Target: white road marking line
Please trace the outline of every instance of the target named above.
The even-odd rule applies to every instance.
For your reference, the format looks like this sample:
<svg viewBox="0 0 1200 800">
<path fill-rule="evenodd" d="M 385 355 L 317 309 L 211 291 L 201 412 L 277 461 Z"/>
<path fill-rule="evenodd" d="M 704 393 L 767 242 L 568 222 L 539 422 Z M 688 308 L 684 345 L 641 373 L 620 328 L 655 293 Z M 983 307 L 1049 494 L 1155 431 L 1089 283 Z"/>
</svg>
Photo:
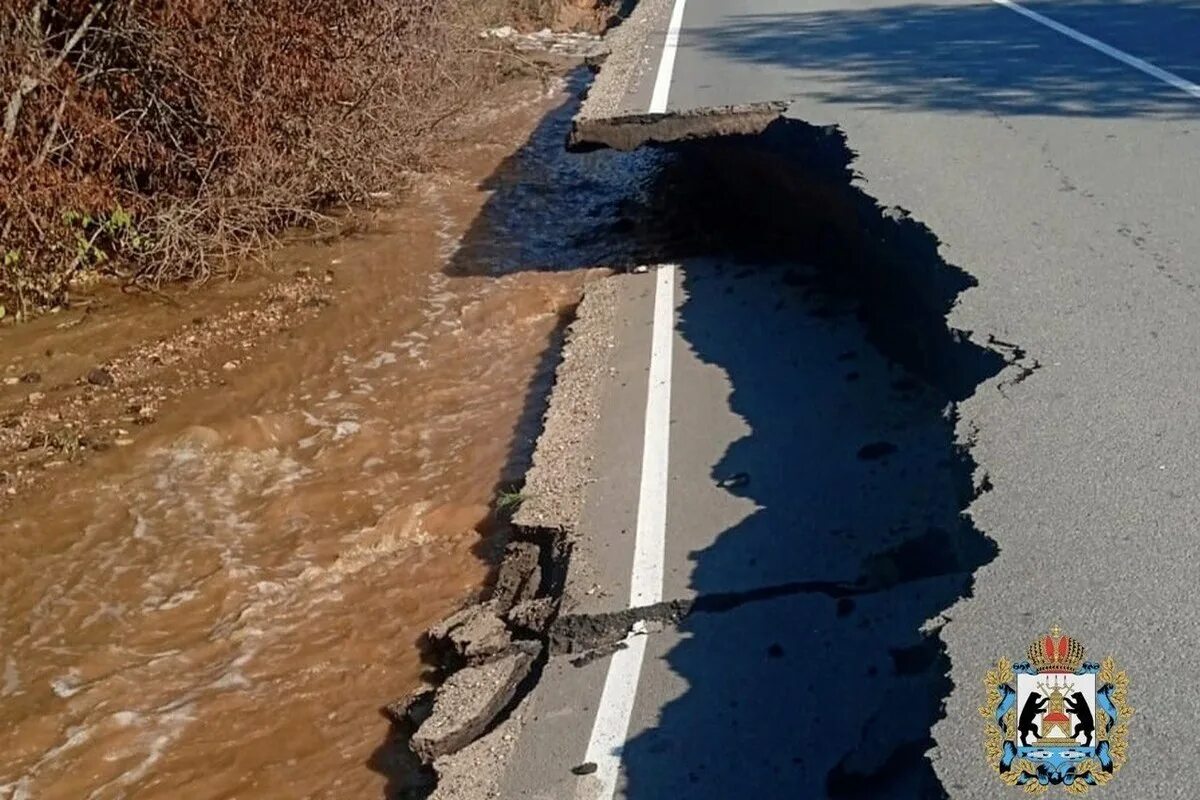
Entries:
<svg viewBox="0 0 1200 800">
<path fill-rule="evenodd" d="M 674 300 L 675 266 L 663 264 L 657 272 L 644 437 L 644 445 L 630 599 L 631 607 L 651 605 L 662 600 L 663 568 L 667 506 L 672 353 L 674 326 Z"/>
<path fill-rule="evenodd" d="M 1200 86 L 1146 61 L 1126 53 L 1094 38 L 1020 5 L 1012 0 L 992 0 L 996 3 L 1123 63 L 1186 93 L 1200 100 Z"/>
<path fill-rule="evenodd" d="M 577 783 L 576 800 L 611 800 L 615 796 L 622 757 L 637 691 L 646 645 L 646 635 L 631 635 L 624 641 L 624 647 L 616 652 L 612 657 L 584 762 L 596 763 L 597 770 Z"/>
<path fill-rule="evenodd" d="M 661 57 L 649 108 L 649 112 L 653 114 L 661 114 L 666 112 L 682 24 L 686 0 L 675 0 Z"/>
<path fill-rule="evenodd" d="M 663 265 L 657 270 L 638 510 L 631 581 L 630 606 L 640 606 L 658 603 L 662 597 L 668 482 L 671 379 L 675 305 L 674 294 L 676 269 L 674 265 Z M 622 757 L 635 700 L 646 646 L 646 635 L 635 633 L 625 637 L 625 648 L 617 651 L 611 659 L 584 761 L 595 763 L 598 769 L 578 784 L 577 798 L 586 796 L 590 800 L 610 800 L 615 795 Z"/>
</svg>

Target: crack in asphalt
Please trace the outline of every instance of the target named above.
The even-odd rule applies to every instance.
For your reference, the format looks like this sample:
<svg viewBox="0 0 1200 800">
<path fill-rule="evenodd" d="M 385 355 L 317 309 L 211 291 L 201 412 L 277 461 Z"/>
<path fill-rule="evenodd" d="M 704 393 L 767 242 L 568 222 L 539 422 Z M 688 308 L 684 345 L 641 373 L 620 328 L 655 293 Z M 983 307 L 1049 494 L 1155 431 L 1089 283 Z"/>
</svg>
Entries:
<svg viewBox="0 0 1200 800">
<path fill-rule="evenodd" d="M 863 559 L 860 577 L 853 581 L 792 581 L 738 591 L 705 594 L 690 599 L 674 599 L 643 606 L 598 613 L 561 615 L 554 622 L 548 635 L 550 655 L 586 654 L 572 661 L 580 666 L 615 651 L 629 634 L 656 632 L 676 626 L 688 617 L 697 614 L 722 614 L 750 604 L 803 594 L 820 595 L 838 601 L 837 616 L 844 617 L 853 610 L 853 598 L 886 592 L 920 581 L 950 575 L 969 575 L 975 554 L 960 551 L 951 543 L 952 533 L 932 526 L 924 534 L 907 540 L 888 550 Z"/>
<path fill-rule="evenodd" d="M 999 339 L 992 335 L 988 335 L 987 342 L 989 347 L 1002 355 L 1007 366 L 1015 367 L 1017 371 L 1013 377 L 997 382 L 997 389 L 1001 395 L 1008 399 L 1005 388 L 1017 386 L 1028 379 L 1043 366 L 1039 360 L 1028 356 L 1027 351 L 1018 345 Z"/>
<path fill-rule="evenodd" d="M 849 583 L 822 581 L 796 581 L 741 591 L 710 594 L 688 599 L 675 599 L 644 606 L 599 613 L 560 616 L 553 625 L 550 634 L 551 654 L 566 654 L 604 650 L 611 653 L 625 637 L 632 633 L 652 633 L 674 626 L 693 614 L 718 614 L 727 612 L 747 604 L 800 594 L 820 594 L 835 599 L 839 599 L 882 590 Z"/>
</svg>

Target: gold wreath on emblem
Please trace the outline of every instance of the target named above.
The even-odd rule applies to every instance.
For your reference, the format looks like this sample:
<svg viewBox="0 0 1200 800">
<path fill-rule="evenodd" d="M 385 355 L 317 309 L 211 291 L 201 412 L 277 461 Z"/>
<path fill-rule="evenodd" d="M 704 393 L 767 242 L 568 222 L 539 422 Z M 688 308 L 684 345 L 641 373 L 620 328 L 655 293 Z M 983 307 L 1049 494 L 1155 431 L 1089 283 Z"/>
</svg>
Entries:
<svg viewBox="0 0 1200 800">
<path fill-rule="evenodd" d="M 994 718 L 1003 701 L 1002 688 L 1013 693 L 1015 684 L 1013 665 L 1008 659 L 1001 658 L 985 675 L 986 703 L 979 708 L 980 715 L 987 721 L 984 746 L 987 762 L 1006 784 L 1023 788 L 1029 795 L 1046 791 L 1051 785 L 1037 780 L 1038 765 L 1026 758 L 1017 755 L 1003 772 L 1001 767 L 1006 740 L 1016 747 L 1018 712 L 1016 702 L 1012 703 L 1002 718 L 1003 730 Z M 1084 794 L 1094 785 L 1103 785 L 1109 782 L 1128 758 L 1128 728 L 1133 712 L 1127 701 L 1128 677 L 1124 671 L 1119 671 L 1113 658 L 1106 657 L 1096 675 L 1097 686 L 1113 686 L 1109 696 L 1116 713 L 1117 724 L 1108 729 L 1108 714 L 1097 705 L 1095 724 L 1096 746 L 1105 741 L 1112 767 L 1111 771 L 1105 770 L 1096 758 L 1084 758 L 1074 765 L 1074 775 L 1089 776 L 1094 784 L 1082 779 L 1058 786 L 1067 793 Z M 1070 662 L 1076 666 L 1082 662 L 1082 647 L 1068 637 L 1060 637 L 1065 642 L 1070 641 Z M 1030 658 L 1034 667 L 1061 667 L 1065 664 L 1039 664 L 1035 658 Z M 1049 638 L 1060 639 L 1057 625 Z M 1030 655 L 1035 657 L 1035 647 L 1031 644 Z M 1034 643 L 1040 647 L 1041 638 Z"/>
</svg>

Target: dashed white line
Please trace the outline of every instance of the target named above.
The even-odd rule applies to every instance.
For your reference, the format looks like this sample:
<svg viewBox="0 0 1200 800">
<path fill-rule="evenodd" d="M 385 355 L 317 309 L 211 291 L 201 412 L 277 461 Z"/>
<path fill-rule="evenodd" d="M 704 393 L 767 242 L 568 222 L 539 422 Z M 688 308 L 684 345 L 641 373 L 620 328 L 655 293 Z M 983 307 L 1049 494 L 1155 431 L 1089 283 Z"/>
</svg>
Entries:
<svg viewBox="0 0 1200 800">
<path fill-rule="evenodd" d="M 1091 48 L 1184 92 L 1200 100 L 1200 85 L 1195 84 L 1140 58 L 1129 54 L 1034 11 L 1026 8 L 1011 0 L 992 0 L 1000 5 Z"/>
<path fill-rule="evenodd" d="M 674 294 L 676 268 L 672 265 L 663 265 L 657 270 L 639 498 L 630 595 L 630 606 L 652 605 L 662 599 L 663 571 L 667 506 L 672 355 L 675 305 Z M 579 783 L 577 797 L 592 800 L 611 800 L 615 795 L 623 751 L 636 696 L 646 645 L 646 635 L 635 633 L 625 638 L 625 647 L 614 654 L 610 663 L 584 761 L 596 764 L 595 772 Z"/>
<path fill-rule="evenodd" d="M 661 57 L 649 109 L 651 114 L 661 114 L 666 112 L 682 24 L 686 0 L 675 0 Z"/>
</svg>

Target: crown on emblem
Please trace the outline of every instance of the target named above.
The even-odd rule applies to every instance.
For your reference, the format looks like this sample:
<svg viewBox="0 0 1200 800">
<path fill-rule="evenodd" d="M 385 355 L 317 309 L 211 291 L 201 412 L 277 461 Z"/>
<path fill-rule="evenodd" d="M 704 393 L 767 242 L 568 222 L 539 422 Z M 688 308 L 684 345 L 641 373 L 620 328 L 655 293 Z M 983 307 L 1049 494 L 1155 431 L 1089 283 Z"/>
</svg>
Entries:
<svg viewBox="0 0 1200 800">
<path fill-rule="evenodd" d="M 1038 638 L 1030 644 L 1027 652 L 1029 661 L 1038 672 L 1062 672 L 1075 673 L 1083 663 L 1084 648 L 1078 641 L 1068 636 L 1062 635 L 1060 628 L 1056 625 L 1051 628 L 1049 635 Z"/>
</svg>

